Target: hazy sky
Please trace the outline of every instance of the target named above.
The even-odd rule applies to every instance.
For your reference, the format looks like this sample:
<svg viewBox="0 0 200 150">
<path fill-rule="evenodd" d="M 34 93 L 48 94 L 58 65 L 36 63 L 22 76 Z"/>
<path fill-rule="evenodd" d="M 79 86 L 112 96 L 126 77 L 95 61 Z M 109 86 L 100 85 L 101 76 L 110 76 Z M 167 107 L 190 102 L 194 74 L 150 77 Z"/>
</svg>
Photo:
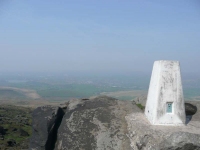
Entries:
<svg viewBox="0 0 200 150">
<path fill-rule="evenodd" d="M 163 59 L 176 60 L 180 61 L 183 72 L 200 72 L 200 1 L 198 0 L 108 0 L 14 0 L 0 0 L 0 71 L 31 71 L 35 72 L 40 71 L 62 72 L 64 71 L 113 72 L 130 72 L 137 71 L 148 72 L 152 70 L 153 61 Z"/>
</svg>

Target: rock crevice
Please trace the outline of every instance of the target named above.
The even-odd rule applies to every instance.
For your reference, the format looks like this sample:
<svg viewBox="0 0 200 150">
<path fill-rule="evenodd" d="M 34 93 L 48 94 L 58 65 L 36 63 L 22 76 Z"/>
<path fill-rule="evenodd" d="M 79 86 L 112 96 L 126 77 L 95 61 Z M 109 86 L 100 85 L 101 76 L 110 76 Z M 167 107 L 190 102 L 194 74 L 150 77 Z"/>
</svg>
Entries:
<svg viewBox="0 0 200 150">
<path fill-rule="evenodd" d="M 55 148 L 55 144 L 57 139 L 57 131 L 62 121 L 62 119 L 65 113 L 63 109 L 59 107 L 49 106 L 41 106 L 43 107 L 38 107 L 38 108 L 34 110 L 32 116 L 33 116 L 32 129 L 32 136 L 30 140 L 30 148 L 28 149 L 35 150 L 52 150 Z"/>
</svg>

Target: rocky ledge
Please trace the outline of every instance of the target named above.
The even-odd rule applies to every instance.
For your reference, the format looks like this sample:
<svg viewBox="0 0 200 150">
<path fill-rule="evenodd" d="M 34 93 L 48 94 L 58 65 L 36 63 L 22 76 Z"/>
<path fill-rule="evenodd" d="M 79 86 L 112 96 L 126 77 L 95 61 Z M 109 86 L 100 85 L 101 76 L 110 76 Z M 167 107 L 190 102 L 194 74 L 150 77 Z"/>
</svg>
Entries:
<svg viewBox="0 0 200 150">
<path fill-rule="evenodd" d="M 198 102 L 194 104 L 188 105 L 187 110 L 189 118 L 186 126 L 175 127 L 159 126 L 153 126 L 149 124 L 144 115 L 142 110 L 138 107 L 137 103 L 130 101 L 122 101 L 112 98 L 103 96 L 91 99 L 73 100 L 58 107 L 52 106 L 45 106 L 37 108 L 33 111 L 32 136 L 30 142 L 30 150 L 133 150 L 145 150 L 150 149 L 154 150 L 158 149 L 169 150 L 200 150 L 200 130 L 199 113 L 198 109 L 200 106 Z"/>
</svg>

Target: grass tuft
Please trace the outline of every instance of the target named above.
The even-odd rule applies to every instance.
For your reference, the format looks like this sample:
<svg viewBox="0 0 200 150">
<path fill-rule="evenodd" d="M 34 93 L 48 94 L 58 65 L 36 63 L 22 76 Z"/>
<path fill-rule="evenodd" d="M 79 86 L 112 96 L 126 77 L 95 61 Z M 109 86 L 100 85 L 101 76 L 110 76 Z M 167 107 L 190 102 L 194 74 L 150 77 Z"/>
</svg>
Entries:
<svg viewBox="0 0 200 150">
<path fill-rule="evenodd" d="M 145 108 L 145 106 L 144 106 L 139 103 L 140 104 L 135 104 L 142 110 L 146 109 Z"/>
</svg>

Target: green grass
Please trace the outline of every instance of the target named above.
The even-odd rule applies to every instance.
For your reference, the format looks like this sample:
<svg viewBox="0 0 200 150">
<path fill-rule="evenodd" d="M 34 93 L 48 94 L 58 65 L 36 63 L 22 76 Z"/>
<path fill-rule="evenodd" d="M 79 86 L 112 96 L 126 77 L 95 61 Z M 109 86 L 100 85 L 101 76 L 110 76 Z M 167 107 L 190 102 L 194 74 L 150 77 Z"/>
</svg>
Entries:
<svg viewBox="0 0 200 150">
<path fill-rule="evenodd" d="M 25 140 L 26 139 L 28 138 L 26 137 L 22 137 L 17 134 L 9 134 L 4 136 L 5 139 L 4 140 L 6 141 L 10 139 L 12 139 L 16 141 L 16 143 L 19 143 Z"/>
<path fill-rule="evenodd" d="M 23 137 L 19 136 L 19 134 L 16 130 L 15 132 L 11 131 L 15 128 L 18 129 L 22 129 L 28 133 L 30 136 L 32 132 L 32 127 L 30 126 L 24 125 L 24 126 L 20 124 L 17 124 L 13 123 L 11 124 L 2 124 L 2 127 L 5 127 L 3 128 L 9 130 L 7 131 L 5 137 L 4 135 L 5 140 L 12 139 L 17 140 L 15 141 L 20 142 L 22 140 L 27 138 L 28 137 Z"/>
<path fill-rule="evenodd" d="M 1 105 L 0 108 L 0 113 L 2 120 L 1 124 L 0 125 L 1 126 L 5 129 L 7 129 L 6 133 L 4 136 L 4 140 L 0 140 L 0 145 L 2 145 L 6 146 L 9 139 L 11 139 L 15 140 L 17 144 L 19 144 L 23 141 L 30 137 L 32 129 L 31 124 L 32 119 L 31 115 L 31 111 L 33 111 L 29 108 L 27 108 L 10 105 Z M 30 135 L 28 136 L 20 136 L 21 131 L 19 130 L 21 129 L 25 131 Z M 25 121 L 23 120 L 27 120 L 29 124 L 30 125 L 26 125 L 26 123 L 22 123 Z M 15 131 L 13 131 L 13 129 L 18 129 Z M 20 121 L 21 119 L 22 121 L 22 122 Z"/>
<path fill-rule="evenodd" d="M 146 109 L 144 108 L 146 107 L 140 104 L 135 104 L 142 110 Z"/>
<path fill-rule="evenodd" d="M 32 133 L 32 127 L 25 125 L 27 126 L 22 127 L 22 129 L 26 131 L 26 133 L 27 131 L 30 136 Z"/>
</svg>

